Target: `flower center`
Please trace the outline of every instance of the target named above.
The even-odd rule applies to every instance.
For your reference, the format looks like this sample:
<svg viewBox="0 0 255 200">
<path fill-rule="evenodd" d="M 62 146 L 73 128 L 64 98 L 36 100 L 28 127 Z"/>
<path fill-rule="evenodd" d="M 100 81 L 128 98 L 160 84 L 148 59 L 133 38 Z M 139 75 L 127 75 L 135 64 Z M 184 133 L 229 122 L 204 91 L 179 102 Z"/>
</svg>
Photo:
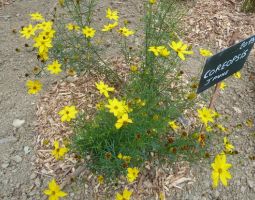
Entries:
<svg viewBox="0 0 255 200">
<path fill-rule="evenodd" d="M 219 175 L 220 174 L 222 173 L 222 169 L 220 167 L 218 170 Z"/>
<path fill-rule="evenodd" d="M 67 116 L 70 112 L 68 111 L 66 111 Z"/>
</svg>

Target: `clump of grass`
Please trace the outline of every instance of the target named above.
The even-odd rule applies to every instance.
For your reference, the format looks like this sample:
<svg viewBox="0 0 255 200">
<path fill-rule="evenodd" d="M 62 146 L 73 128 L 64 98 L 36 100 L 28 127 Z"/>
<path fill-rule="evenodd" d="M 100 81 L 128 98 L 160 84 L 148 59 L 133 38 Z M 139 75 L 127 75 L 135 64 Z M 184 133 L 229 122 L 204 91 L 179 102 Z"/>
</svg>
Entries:
<svg viewBox="0 0 255 200">
<path fill-rule="evenodd" d="M 248 12 L 246 13 L 251 12 L 255 12 L 255 0 L 244 0 L 244 2 L 243 2 L 241 10 L 244 12 Z"/>
</svg>

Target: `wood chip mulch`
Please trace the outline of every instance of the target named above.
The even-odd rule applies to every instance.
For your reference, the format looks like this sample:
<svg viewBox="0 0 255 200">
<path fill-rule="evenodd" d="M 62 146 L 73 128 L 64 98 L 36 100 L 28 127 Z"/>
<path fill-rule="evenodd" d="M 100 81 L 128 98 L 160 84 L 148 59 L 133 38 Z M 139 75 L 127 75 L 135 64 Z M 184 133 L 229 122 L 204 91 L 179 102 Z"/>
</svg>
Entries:
<svg viewBox="0 0 255 200">
<path fill-rule="evenodd" d="M 184 31 L 186 34 L 186 40 L 194 44 L 201 46 L 210 44 L 209 45 L 217 49 L 221 49 L 229 47 L 237 42 L 247 38 L 255 34 L 255 13 L 247 14 L 240 11 L 241 9 L 242 1 L 238 0 L 219 0 L 215 1 L 207 0 L 197 0 L 195 6 L 190 9 L 187 15 L 183 20 L 184 26 Z"/>
</svg>

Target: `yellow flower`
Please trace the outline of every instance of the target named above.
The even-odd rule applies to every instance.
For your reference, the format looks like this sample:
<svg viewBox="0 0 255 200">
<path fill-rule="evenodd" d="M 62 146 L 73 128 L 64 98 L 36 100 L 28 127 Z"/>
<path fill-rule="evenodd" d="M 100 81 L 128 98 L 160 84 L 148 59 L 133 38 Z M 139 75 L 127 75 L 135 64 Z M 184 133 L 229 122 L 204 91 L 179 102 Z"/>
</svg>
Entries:
<svg viewBox="0 0 255 200">
<path fill-rule="evenodd" d="M 60 197 L 64 197 L 67 196 L 67 193 L 64 192 L 60 190 L 60 186 L 56 183 L 55 179 L 51 179 L 53 180 L 48 184 L 48 187 L 49 189 L 44 190 L 44 194 L 49 196 L 49 200 L 59 200 Z"/>
<path fill-rule="evenodd" d="M 31 20 L 40 21 L 44 21 L 45 20 L 43 16 L 38 12 L 34 13 L 32 13 L 30 14 L 31 18 Z"/>
<path fill-rule="evenodd" d="M 108 103 L 105 107 L 109 109 L 109 112 L 114 114 L 114 116 L 119 117 L 120 117 L 124 114 L 128 112 L 129 110 L 128 106 L 125 103 L 125 102 L 117 100 L 115 97 L 114 99 L 110 99 L 109 98 Z"/>
<path fill-rule="evenodd" d="M 199 119 L 200 117 L 201 122 L 205 124 L 207 127 L 208 123 L 208 122 L 212 122 L 213 124 L 214 120 L 215 115 L 216 117 L 216 112 L 215 112 L 212 110 L 204 107 L 201 109 L 199 109 L 197 110 L 198 114 Z"/>
<path fill-rule="evenodd" d="M 139 97 L 136 101 L 137 104 L 141 106 L 145 106 L 146 104 L 146 102 L 145 101 L 140 99 Z"/>
<path fill-rule="evenodd" d="M 117 122 L 115 124 L 116 129 L 120 129 L 123 125 L 129 123 L 133 123 L 132 119 L 129 119 L 128 114 L 124 114 L 119 118 L 118 118 Z"/>
<path fill-rule="evenodd" d="M 127 163 L 130 163 L 131 159 L 131 156 L 123 156 L 123 160 Z"/>
<path fill-rule="evenodd" d="M 27 27 L 23 27 L 21 31 L 20 32 L 22 37 L 25 37 L 27 39 L 31 38 L 30 37 L 35 35 L 35 30 L 36 30 L 30 23 Z"/>
<path fill-rule="evenodd" d="M 71 23 L 70 23 L 66 25 L 66 28 L 71 31 L 72 30 L 76 30 L 76 31 L 80 30 L 80 27 L 77 25 L 75 25 Z"/>
<path fill-rule="evenodd" d="M 227 86 L 225 82 L 223 80 L 220 84 L 219 88 L 221 89 L 219 90 L 224 90 Z"/>
<path fill-rule="evenodd" d="M 184 45 L 182 41 L 177 42 L 177 43 L 173 41 L 172 42 L 172 43 L 168 45 L 178 54 L 178 56 L 183 60 L 185 60 L 185 56 L 183 55 L 188 54 L 193 54 L 193 51 L 187 51 L 188 47 L 189 46 L 185 44 Z"/>
<path fill-rule="evenodd" d="M 121 27 L 118 31 L 120 34 L 126 37 L 127 37 L 134 34 L 134 31 L 127 29 L 129 28 L 124 27 L 122 29 Z"/>
<path fill-rule="evenodd" d="M 221 124 L 216 124 L 216 126 L 219 130 L 223 132 L 227 132 L 227 128 L 226 128 Z"/>
<path fill-rule="evenodd" d="M 233 74 L 235 78 L 240 79 L 241 77 L 241 73 L 239 71 Z"/>
<path fill-rule="evenodd" d="M 124 158 L 123 157 L 123 156 L 120 152 L 117 157 L 120 159 Z"/>
<path fill-rule="evenodd" d="M 104 32 L 110 31 L 111 30 L 117 26 L 118 26 L 118 22 L 115 22 L 111 24 L 112 23 L 110 23 L 106 25 L 103 26 L 105 27 L 101 30 Z"/>
<path fill-rule="evenodd" d="M 136 167 L 132 168 L 128 168 L 127 171 L 128 172 L 126 177 L 129 183 L 131 183 L 135 181 L 138 176 L 139 172 L 139 169 Z"/>
<path fill-rule="evenodd" d="M 101 81 L 98 83 L 96 83 L 96 87 L 99 91 L 101 95 L 102 94 L 107 98 L 109 98 L 109 93 L 107 92 L 114 92 L 114 88 L 113 87 L 109 87 L 108 85 Z"/>
<path fill-rule="evenodd" d="M 96 30 L 91 27 L 85 26 L 82 30 L 83 33 L 86 38 L 93 38 L 96 32 Z"/>
<path fill-rule="evenodd" d="M 230 143 L 229 142 L 227 138 L 228 137 L 224 137 L 224 141 L 225 151 L 228 153 L 232 153 L 234 148 L 234 146 Z"/>
<path fill-rule="evenodd" d="M 76 115 L 78 112 L 75 107 L 76 106 L 66 106 L 61 110 L 60 110 L 58 114 L 61 116 L 61 120 L 62 122 L 66 121 L 70 122 L 68 121 L 71 121 L 71 119 L 75 119 L 76 117 Z"/>
<path fill-rule="evenodd" d="M 208 125 L 206 128 L 207 133 L 208 132 L 212 132 L 212 130 L 213 130 L 211 126 Z"/>
<path fill-rule="evenodd" d="M 166 57 L 170 55 L 170 53 L 166 47 L 164 46 L 150 46 L 148 51 L 153 52 L 154 55 L 157 56 L 161 55 L 162 56 Z"/>
<path fill-rule="evenodd" d="M 48 49 L 51 48 L 52 48 L 52 44 L 50 39 L 48 38 L 41 37 L 37 37 L 34 39 L 35 41 L 34 47 L 37 47 L 38 49 L 39 54 L 42 54 L 44 52 L 48 52 Z"/>
<path fill-rule="evenodd" d="M 228 163 L 226 163 L 226 155 L 223 153 L 221 153 L 217 155 L 216 156 L 214 161 L 215 162 L 211 164 L 211 166 L 213 169 L 211 176 L 213 183 L 213 187 L 217 187 L 220 180 L 224 186 L 228 186 L 227 179 L 231 179 L 232 177 L 228 170 L 232 165 Z"/>
<path fill-rule="evenodd" d="M 58 160 L 64 156 L 68 151 L 69 150 L 65 147 L 61 147 L 60 149 L 59 144 L 59 142 L 58 141 L 54 141 L 54 150 L 51 151 L 53 152 L 51 152 L 53 156 L 54 156 L 56 160 Z"/>
<path fill-rule="evenodd" d="M 48 72 L 49 70 L 51 74 L 58 74 L 62 71 L 61 66 L 61 64 L 56 60 L 54 61 L 53 62 L 53 63 L 48 65 L 47 68 Z"/>
<path fill-rule="evenodd" d="M 52 39 L 53 38 L 56 31 L 52 29 L 48 29 L 50 30 L 45 30 L 41 32 L 38 36 L 38 37 L 42 37 L 43 38 L 44 37 L 46 39 Z"/>
<path fill-rule="evenodd" d="M 164 46 L 159 46 L 158 49 L 159 47 L 159 52 L 161 56 L 166 57 L 170 55 L 170 53 L 166 47 Z"/>
<path fill-rule="evenodd" d="M 155 4 L 157 0 L 149 0 L 150 5 L 151 4 Z"/>
<path fill-rule="evenodd" d="M 39 58 L 43 61 L 47 61 L 49 59 L 48 54 L 48 49 L 46 49 L 42 52 L 38 52 L 38 54 Z"/>
<path fill-rule="evenodd" d="M 116 198 L 114 199 L 119 200 L 130 200 L 131 194 L 132 196 L 132 191 L 129 191 L 129 190 L 125 188 L 123 192 L 123 194 L 118 193 L 116 194 Z"/>
<path fill-rule="evenodd" d="M 199 52 L 201 53 L 199 54 L 205 57 L 209 57 L 213 55 L 211 51 L 209 50 L 204 49 L 200 48 Z"/>
<path fill-rule="evenodd" d="M 36 94 L 41 90 L 42 86 L 42 85 L 38 80 L 32 81 L 33 80 L 28 80 L 26 84 L 26 85 L 28 89 L 28 94 Z"/>
<path fill-rule="evenodd" d="M 175 131 L 176 131 L 181 128 L 177 125 L 175 120 L 173 121 L 171 121 L 168 123 L 171 128 Z"/>
<path fill-rule="evenodd" d="M 130 68 L 131 71 L 134 72 L 138 71 L 138 67 L 134 65 L 131 65 Z"/>
<path fill-rule="evenodd" d="M 47 30 L 51 30 L 53 25 L 53 22 L 51 21 L 45 21 L 36 25 L 36 29 L 41 29 L 47 31 Z"/>
<path fill-rule="evenodd" d="M 119 16 L 118 15 L 118 11 L 116 10 L 111 10 L 109 7 L 106 12 L 106 18 L 109 18 L 107 19 L 118 21 Z"/>
<path fill-rule="evenodd" d="M 97 178 L 97 180 L 99 184 L 103 184 L 104 180 L 104 177 L 101 175 L 100 174 Z"/>
</svg>

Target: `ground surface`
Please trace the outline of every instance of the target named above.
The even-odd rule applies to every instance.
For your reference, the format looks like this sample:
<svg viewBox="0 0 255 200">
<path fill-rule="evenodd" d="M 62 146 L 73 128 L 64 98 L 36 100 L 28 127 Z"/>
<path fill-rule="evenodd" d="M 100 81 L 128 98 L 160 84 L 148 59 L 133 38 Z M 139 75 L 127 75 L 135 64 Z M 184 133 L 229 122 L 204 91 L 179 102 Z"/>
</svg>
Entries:
<svg viewBox="0 0 255 200">
<path fill-rule="evenodd" d="M 35 58 L 31 53 L 24 50 L 22 46 L 25 40 L 21 40 L 18 35 L 11 33 L 13 29 L 19 30 L 20 26 L 28 23 L 28 13 L 37 11 L 41 11 L 44 14 L 50 11 L 52 4 L 45 0 L 37 1 L 27 0 L 25 1 L 15 1 L 13 4 L 0 8 L 0 109 L 1 113 L 0 120 L 0 186 L 0 199 L 8 200 L 31 199 L 42 199 L 42 191 L 46 186 L 50 178 L 37 173 L 34 166 L 32 164 L 35 158 L 33 147 L 35 138 L 34 126 L 37 97 L 27 95 L 24 85 L 26 80 L 25 74 L 30 72 L 35 62 Z M 221 113 L 227 114 L 229 118 L 225 123 L 233 127 L 240 123 L 244 127 L 232 130 L 229 138 L 236 147 L 239 154 L 234 156 L 229 156 L 229 162 L 233 164 L 231 171 L 233 177 L 228 188 L 219 187 L 216 191 L 211 189 L 210 170 L 209 165 L 205 162 L 200 165 L 192 165 L 188 177 L 194 180 L 192 184 L 187 184 L 179 185 L 184 189 L 172 189 L 169 193 L 168 199 L 189 200 L 206 199 L 230 200 L 228 199 L 241 200 L 251 200 L 255 199 L 255 161 L 251 158 L 255 156 L 255 131 L 254 124 L 249 127 L 244 122 L 248 119 L 254 121 L 255 115 L 255 61 L 254 50 L 242 72 L 243 78 L 239 80 L 231 78 L 227 79 L 228 88 L 222 91 L 216 103 L 216 109 Z M 88 196 L 90 188 L 86 183 L 78 182 L 71 185 L 66 188 L 70 195 L 67 199 L 95 199 L 92 197 Z M 195 68 L 198 69 L 202 62 L 191 59 L 187 68 L 191 69 Z M 24 124 L 21 128 L 14 128 L 12 124 L 14 119 L 26 120 Z M 121 13 L 124 13 L 128 3 L 124 1 L 113 5 L 123 9 Z M 16 52 L 14 48 L 20 48 L 22 52 Z M 218 50 L 222 46 L 211 46 Z M 188 15 L 193 15 L 192 11 Z"/>
</svg>

